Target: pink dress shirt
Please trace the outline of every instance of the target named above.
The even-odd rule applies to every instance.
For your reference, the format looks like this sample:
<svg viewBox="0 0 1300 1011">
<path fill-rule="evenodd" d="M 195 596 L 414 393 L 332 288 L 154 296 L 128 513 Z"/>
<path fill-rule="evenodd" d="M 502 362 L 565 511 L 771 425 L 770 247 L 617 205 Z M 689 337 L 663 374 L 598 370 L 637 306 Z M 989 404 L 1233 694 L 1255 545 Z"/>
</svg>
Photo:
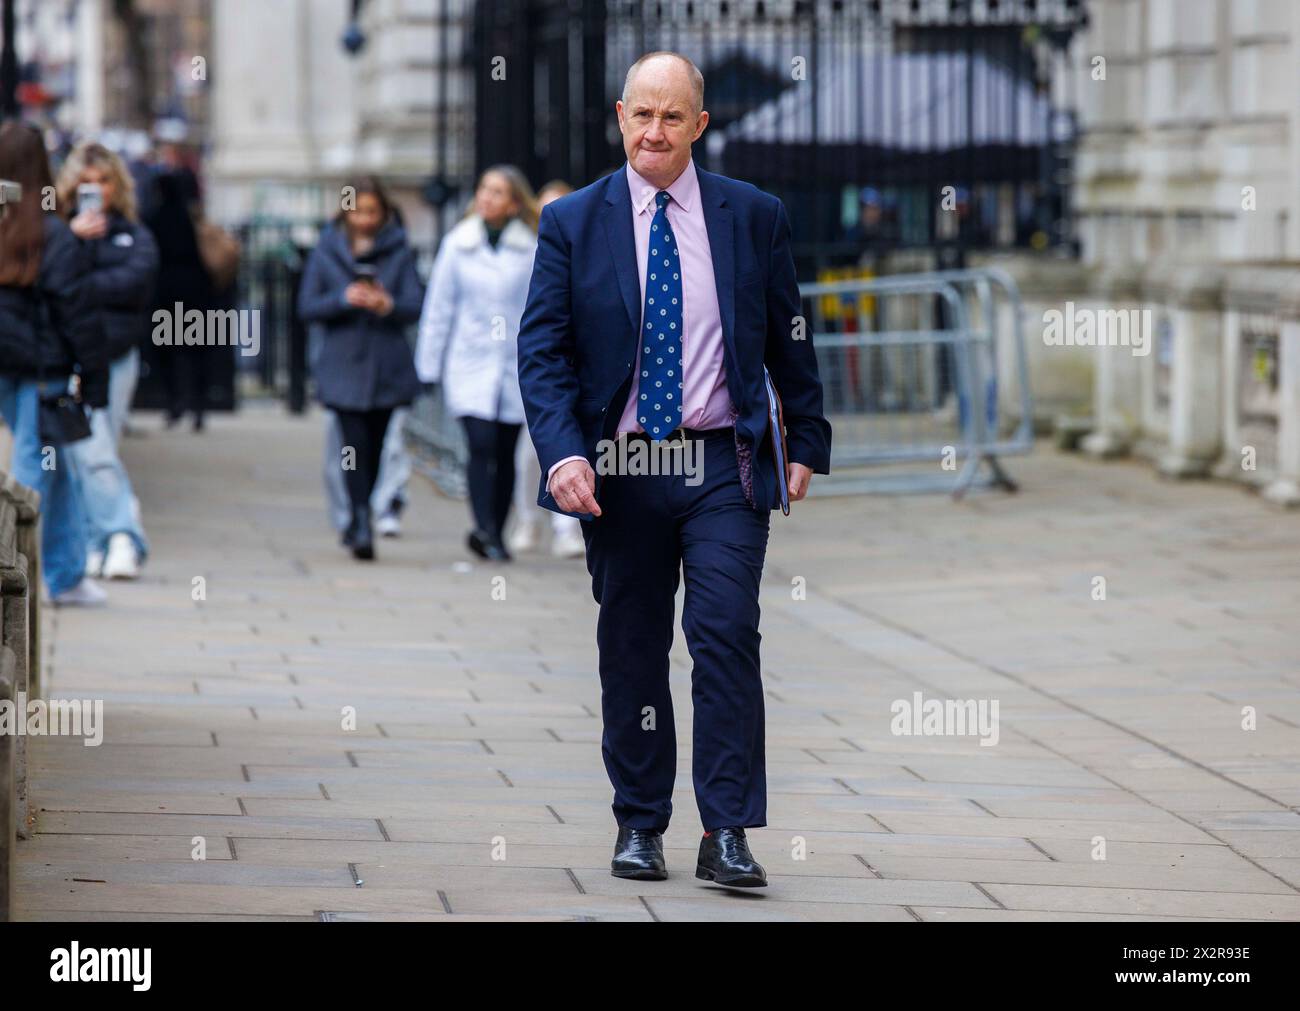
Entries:
<svg viewBox="0 0 1300 1011">
<path fill-rule="evenodd" d="M 730 426 L 732 402 L 726 384 L 723 333 L 710 246 L 695 167 L 692 158 L 678 178 L 666 188 L 670 198 L 665 211 L 676 238 L 682 270 L 683 294 L 683 374 L 682 427 L 705 429 Z M 634 171 L 629 162 L 625 171 L 630 191 L 643 318 L 650 228 L 655 212 L 657 188 Z M 631 388 L 616 432 L 623 433 L 645 431 L 636 418 L 641 347 L 638 339 Z M 558 461 L 548 471 L 548 490 L 551 476 L 562 464 L 585 457 L 573 456 Z"/>
</svg>

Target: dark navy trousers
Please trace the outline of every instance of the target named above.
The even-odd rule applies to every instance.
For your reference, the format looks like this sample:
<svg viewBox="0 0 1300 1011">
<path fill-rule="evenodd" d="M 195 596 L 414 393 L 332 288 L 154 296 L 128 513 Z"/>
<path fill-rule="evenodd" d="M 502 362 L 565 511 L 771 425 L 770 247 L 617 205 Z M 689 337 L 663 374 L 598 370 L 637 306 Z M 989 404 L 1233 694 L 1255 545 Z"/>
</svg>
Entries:
<svg viewBox="0 0 1300 1011">
<path fill-rule="evenodd" d="M 638 475 L 608 474 L 602 478 L 598 499 L 603 515 L 582 525 L 595 600 L 600 604 L 597 633 L 603 721 L 602 755 L 614 790 L 613 810 L 618 825 L 664 831 L 670 821 L 677 760 L 676 736 L 669 685 L 669 652 L 674 635 L 675 593 L 684 575 L 685 589 L 682 626 L 693 663 L 693 780 L 699 813 L 706 832 L 725 826 L 758 827 L 766 824 L 764 705 L 760 668 L 759 589 L 769 530 L 770 511 L 753 509 L 745 499 L 738 471 L 734 431 L 728 427 L 702 435 L 701 483 L 691 486 L 683 474 Z"/>
</svg>

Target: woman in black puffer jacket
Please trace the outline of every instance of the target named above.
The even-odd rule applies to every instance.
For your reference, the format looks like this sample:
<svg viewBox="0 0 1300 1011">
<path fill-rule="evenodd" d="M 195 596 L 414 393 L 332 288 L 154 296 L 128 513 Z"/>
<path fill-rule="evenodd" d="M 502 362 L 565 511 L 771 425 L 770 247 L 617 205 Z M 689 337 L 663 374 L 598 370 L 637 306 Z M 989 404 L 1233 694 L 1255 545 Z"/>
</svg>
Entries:
<svg viewBox="0 0 1300 1011">
<path fill-rule="evenodd" d="M 106 595 L 85 574 L 86 533 L 77 469 L 73 456 L 40 431 L 40 400 L 67 391 L 72 374 L 77 373 L 82 404 L 102 408 L 107 402 L 107 355 L 99 316 L 85 288 L 86 262 L 84 250 L 57 213 L 42 209 L 53 185 L 43 138 L 36 128 L 12 120 L 0 126 L 0 177 L 22 186 L 21 201 L 6 208 L 0 223 L 0 409 L 14 436 L 12 471 L 16 479 L 41 493 L 43 576 L 54 604 L 86 605 L 103 603 Z"/>
<path fill-rule="evenodd" d="M 72 445 L 82 482 L 87 528 L 87 574 L 113 579 L 135 579 L 148 550 L 137 503 L 127 471 L 121 461 L 118 446 L 139 375 L 140 345 L 149 328 L 149 311 L 160 261 L 153 235 L 136 220 L 134 183 L 122 159 L 98 142 L 83 142 L 71 151 L 58 176 L 59 207 L 71 217 L 70 226 L 88 255 L 89 269 L 85 284 L 91 300 L 100 311 L 109 360 L 109 400 L 107 408 L 92 412 L 92 436 Z"/>
</svg>

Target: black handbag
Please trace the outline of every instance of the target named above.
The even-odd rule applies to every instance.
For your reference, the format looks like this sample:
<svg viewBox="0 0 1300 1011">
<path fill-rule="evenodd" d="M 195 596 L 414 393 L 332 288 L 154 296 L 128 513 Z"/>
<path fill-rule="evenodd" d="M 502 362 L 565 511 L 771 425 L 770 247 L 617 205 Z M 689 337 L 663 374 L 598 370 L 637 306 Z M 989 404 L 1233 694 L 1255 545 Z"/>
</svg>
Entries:
<svg viewBox="0 0 1300 1011">
<path fill-rule="evenodd" d="M 39 397 L 38 420 L 38 434 L 43 445 L 62 446 L 89 438 L 92 433 L 90 419 L 84 407 L 66 387 L 55 393 L 41 393 Z M 32 286 L 32 297 L 36 309 L 35 328 L 38 343 L 37 354 L 42 354 L 39 345 L 42 318 L 43 316 L 59 341 L 63 343 L 63 335 L 55 330 L 45 307 L 38 287 Z M 44 386 L 44 364 L 38 368 L 38 386 Z"/>
<path fill-rule="evenodd" d="M 39 436 L 43 445 L 61 446 L 89 438 L 92 433 L 90 420 L 83 406 L 67 391 L 55 394 L 41 394 L 39 401 Z"/>
</svg>

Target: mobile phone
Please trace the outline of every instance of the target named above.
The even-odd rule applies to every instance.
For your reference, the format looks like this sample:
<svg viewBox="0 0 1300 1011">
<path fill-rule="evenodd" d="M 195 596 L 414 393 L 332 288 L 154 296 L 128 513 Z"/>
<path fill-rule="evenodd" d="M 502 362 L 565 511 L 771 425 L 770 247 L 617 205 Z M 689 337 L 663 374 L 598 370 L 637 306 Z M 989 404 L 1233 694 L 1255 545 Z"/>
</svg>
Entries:
<svg viewBox="0 0 1300 1011">
<path fill-rule="evenodd" d="M 354 279 L 357 283 L 370 284 L 375 284 L 377 280 L 377 268 L 372 264 L 360 263 L 355 265 L 354 270 Z"/>
<path fill-rule="evenodd" d="M 96 212 L 103 212 L 103 194 L 101 186 L 95 183 L 82 183 L 77 186 L 77 207 L 79 213 Z"/>
</svg>

